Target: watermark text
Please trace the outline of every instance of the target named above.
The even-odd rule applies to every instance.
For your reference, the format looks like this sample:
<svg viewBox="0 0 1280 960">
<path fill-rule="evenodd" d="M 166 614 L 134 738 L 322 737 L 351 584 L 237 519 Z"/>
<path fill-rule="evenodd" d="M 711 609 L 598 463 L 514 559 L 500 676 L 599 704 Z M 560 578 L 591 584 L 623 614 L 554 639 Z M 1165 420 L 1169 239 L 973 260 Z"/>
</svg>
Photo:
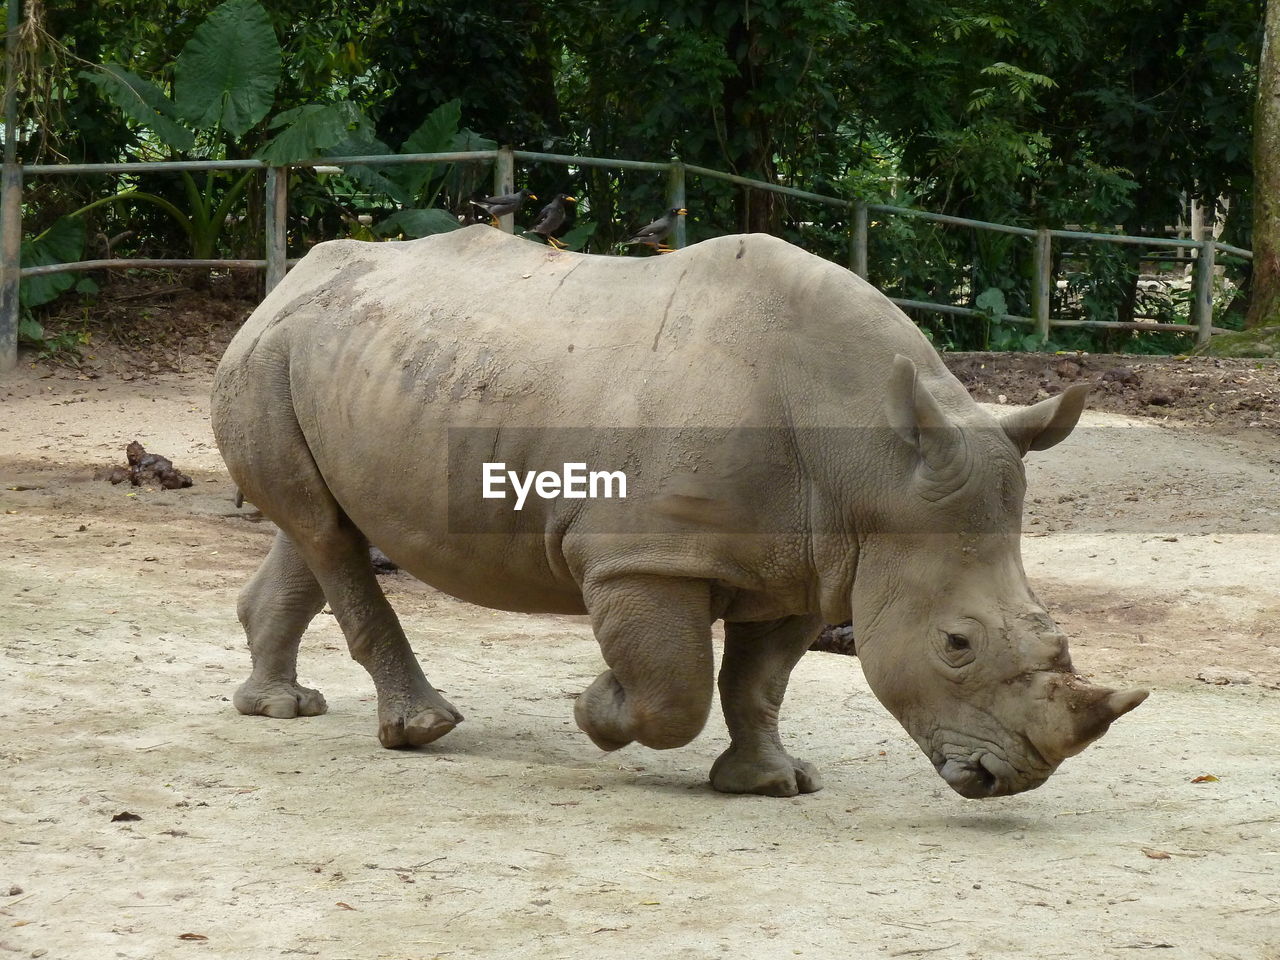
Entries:
<svg viewBox="0 0 1280 960">
<path fill-rule="evenodd" d="M 612 498 L 625 499 L 627 495 L 627 477 L 622 471 L 589 471 L 585 462 L 564 463 L 560 474 L 553 471 L 525 471 L 523 475 L 513 470 L 507 470 L 506 462 L 485 462 L 482 466 L 482 496 L 486 499 L 506 499 L 508 484 L 515 495 L 514 511 L 521 511 L 530 493 L 534 493 L 541 499 L 587 499 Z"/>
</svg>

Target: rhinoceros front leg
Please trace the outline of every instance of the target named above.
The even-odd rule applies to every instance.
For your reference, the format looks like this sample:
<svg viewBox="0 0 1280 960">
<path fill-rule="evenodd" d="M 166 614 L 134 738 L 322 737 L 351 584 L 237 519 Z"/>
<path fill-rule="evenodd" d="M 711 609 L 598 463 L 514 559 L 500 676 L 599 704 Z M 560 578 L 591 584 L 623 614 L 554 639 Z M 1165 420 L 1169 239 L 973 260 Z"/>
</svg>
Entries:
<svg viewBox="0 0 1280 960">
<path fill-rule="evenodd" d="M 626 576 L 588 584 L 583 591 L 596 637 L 608 668 L 578 698 L 574 707 L 577 724 L 602 750 L 615 750 L 635 740 L 654 749 L 669 749 L 687 744 L 701 731 L 709 714 L 714 682 L 709 587 L 705 582 L 646 576 Z"/>
<path fill-rule="evenodd" d="M 732 744 L 714 763 L 710 776 L 713 787 L 721 792 L 789 796 L 821 790 L 821 777 L 813 765 L 789 756 L 783 748 L 778 731 L 778 716 L 791 671 L 816 638 L 822 624 L 820 616 L 800 616 L 759 623 L 725 622 L 725 648 L 719 680 L 721 703 Z"/>
<path fill-rule="evenodd" d="M 279 718 L 322 715 L 328 708 L 321 692 L 298 685 L 296 667 L 299 644 L 307 625 L 323 606 L 324 596 L 320 586 L 290 539 L 282 531 L 277 536 L 265 561 L 241 592 L 237 606 L 238 616 L 246 632 L 252 661 L 252 674 L 235 692 L 233 702 L 239 713 Z"/>
</svg>

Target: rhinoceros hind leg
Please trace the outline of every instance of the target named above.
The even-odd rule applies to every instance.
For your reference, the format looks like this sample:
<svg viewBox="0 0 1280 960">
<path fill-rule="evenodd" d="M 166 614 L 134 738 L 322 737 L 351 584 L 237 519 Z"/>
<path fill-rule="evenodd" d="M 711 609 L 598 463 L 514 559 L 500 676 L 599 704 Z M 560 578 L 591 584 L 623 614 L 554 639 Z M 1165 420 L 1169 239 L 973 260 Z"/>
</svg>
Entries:
<svg viewBox="0 0 1280 960">
<path fill-rule="evenodd" d="M 323 606 L 324 598 L 320 586 L 286 534 L 279 533 L 266 559 L 239 595 L 237 613 L 247 635 L 253 667 L 251 675 L 234 694 L 233 702 L 239 713 L 287 719 L 324 714 L 328 706 L 319 691 L 301 686 L 297 681 L 296 668 L 299 643 L 308 623 Z"/>
<path fill-rule="evenodd" d="M 308 561 L 321 585 L 347 640 L 350 655 L 368 671 L 374 683 L 378 702 L 378 739 L 385 748 L 406 748 L 424 745 L 442 737 L 463 720 L 463 715 L 431 685 L 418 663 L 395 614 L 377 582 L 364 537 L 344 522 L 325 529 L 324 534 L 307 545 Z"/>
<path fill-rule="evenodd" d="M 254 673 L 239 700 L 250 709 L 288 712 L 287 694 L 296 692 L 298 709 L 319 709 L 323 699 L 294 690 L 297 646 L 306 625 L 327 599 L 347 641 L 352 658 L 369 672 L 378 696 L 378 737 L 385 747 L 412 747 L 436 740 L 459 723 L 463 716 L 428 682 L 373 572 L 367 539 L 343 509 L 325 479 L 295 413 L 288 356 L 290 323 L 284 320 L 265 331 L 254 349 L 252 375 L 240 369 L 214 389 L 215 415 L 221 426 L 220 447 L 229 472 L 242 493 L 282 530 L 268 558 L 242 594 L 240 608 L 255 659 Z"/>
<path fill-rule="evenodd" d="M 374 683 L 378 702 L 378 739 L 385 748 L 417 747 L 432 742 L 452 730 L 464 717 L 427 680 L 392 609 L 375 577 L 366 539 L 341 515 L 313 526 L 301 549 L 323 591 L 346 638 L 351 657 L 368 671 Z"/>
<path fill-rule="evenodd" d="M 251 500 L 282 528 L 266 562 L 242 594 L 240 609 L 255 657 L 255 672 L 237 700 L 255 712 L 288 711 L 287 695 L 295 678 L 296 652 L 303 629 L 327 599 L 345 636 L 351 656 L 366 669 L 374 682 L 378 703 L 378 737 L 384 748 L 415 747 L 434 741 L 453 729 L 464 718 L 427 680 L 373 571 L 367 540 L 336 503 L 297 434 L 287 430 L 285 440 L 255 450 L 261 471 L 290 479 L 289 486 L 255 488 Z M 322 708 L 324 698 L 298 687 L 298 712 Z"/>
<path fill-rule="evenodd" d="M 778 717 L 790 673 L 818 634 L 822 618 L 815 616 L 802 616 L 761 623 L 725 622 L 725 650 L 719 680 L 722 707 L 731 738 L 731 746 L 715 761 L 710 776 L 712 787 L 722 792 L 786 796 L 814 792 L 822 788 L 821 776 L 813 765 L 790 756 L 783 748 L 778 730 Z"/>
<path fill-rule="evenodd" d="M 584 593 L 604 659 L 610 666 L 578 698 L 575 705 L 576 724 L 603 750 L 614 750 L 634 741 L 655 749 L 668 749 L 686 745 L 702 730 L 710 711 L 713 689 L 713 662 L 710 629 L 710 591 L 705 583 L 649 576 L 620 577 L 588 586 Z"/>
<path fill-rule="evenodd" d="M 414 713 L 412 708 L 399 710 L 394 706 L 387 710 L 379 707 L 379 742 L 388 749 L 416 747 L 431 743 L 453 730 L 464 718 L 462 714 L 432 688 L 433 697 L 425 695 L 416 705 L 423 708 Z"/>
</svg>

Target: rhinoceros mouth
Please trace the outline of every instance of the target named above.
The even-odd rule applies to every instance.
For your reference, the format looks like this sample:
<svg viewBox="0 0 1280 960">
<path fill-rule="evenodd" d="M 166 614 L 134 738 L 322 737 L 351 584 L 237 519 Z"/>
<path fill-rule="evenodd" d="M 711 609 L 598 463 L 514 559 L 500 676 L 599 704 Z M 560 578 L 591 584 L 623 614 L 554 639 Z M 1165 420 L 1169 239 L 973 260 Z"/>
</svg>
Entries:
<svg viewBox="0 0 1280 960">
<path fill-rule="evenodd" d="M 935 768 L 939 774 L 955 792 L 968 799 L 981 799 L 1009 795 L 1039 786 L 1041 779 L 1033 779 L 1029 781 L 1008 763 L 989 752 L 981 752 L 964 759 L 937 757 L 933 760 Z"/>
</svg>

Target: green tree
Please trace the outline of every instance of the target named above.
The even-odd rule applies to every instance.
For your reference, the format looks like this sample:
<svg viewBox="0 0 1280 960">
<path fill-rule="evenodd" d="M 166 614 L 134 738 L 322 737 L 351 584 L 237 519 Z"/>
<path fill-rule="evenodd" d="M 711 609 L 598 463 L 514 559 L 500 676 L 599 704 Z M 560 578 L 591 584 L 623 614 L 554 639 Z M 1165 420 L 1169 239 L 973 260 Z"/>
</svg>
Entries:
<svg viewBox="0 0 1280 960">
<path fill-rule="evenodd" d="M 219 6 L 212 0 L 120 0 L 106 17 L 99 5 L 70 0 L 50 9 L 49 29 L 69 51 L 47 86 L 60 105 L 47 137 L 70 159 L 157 155 L 166 138 L 187 155 L 290 157 L 367 147 L 369 153 L 410 148 L 440 105 L 457 101 L 458 124 L 517 147 L 605 156 L 684 161 L 849 198 L 887 199 L 981 219 L 1164 234 L 1191 197 L 1230 201 L 1229 240 L 1250 245 L 1250 198 L 1255 195 L 1250 151 L 1263 0 L 1078 0 L 1072 3 L 964 0 L 576 0 L 260 0 L 283 63 L 268 112 L 247 128 L 178 109 L 184 50 Z M 1028 243 L 893 217 L 872 231 L 873 279 L 901 295 L 1026 310 Z M 849 227 L 847 211 L 696 179 L 689 184 L 690 238 L 738 230 L 768 230 L 825 255 L 843 257 Z M 639 172 L 533 165 L 521 173 L 539 193 L 565 189 L 584 198 L 580 215 L 595 228 L 592 249 L 603 250 L 666 207 L 663 177 Z M 375 212 L 460 205 L 477 182 L 472 169 L 418 183 L 372 169 L 322 181 L 304 175 L 294 192 L 312 211 L 343 195 Z M 1124 319 L 1136 310 L 1136 253 L 1122 249 L 1103 254 L 1074 251 L 1073 299 L 1088 316 Z M 107 110 L 78 77 L 74 57 L 115 65 L 115 94 L 132 96 L 131 113 Z M 944 343 L 977 345 L 987 341 L 978 324 L 922 317 Z M 64 180 L 42 197 L 43 225 L 85 203 Z M 188 187 L 159 180 L 152 191 L 177 206 L 188 203 Z M 387 229 L 417 230 L 436 214 L 404 214 Z M 318 239 L 335 218 L 307 214 Z"/>
<path fill-rule="evenodd" d="M 376 113 L 378 137 L 396 143 L 408 137 L 437 105 L 458 99 L 464 124 L 504 143 L 531 145 L 553 134 L 559 112 L 553 76 L 561 53 L 556 34 L 560 13 L 552 0 L 387 0 L 379 5 L 363 44 L 380 92 Z"/>
<path fill-rule="evenodd" d="M 81 77 L 96 86 L 151 138 L 140 138 L 141 148 L 150 152 L 188 154 L 213 160 L 245 153 L 250 131 L 261 130 L 276 103 L 282 72 L 282 52 L 269 15 L 257 0 L 224 0 L 194 29 L 172 65 L 172 99 L 159 83 L 139 75 L 120 64 L 105 63 L 82 72 Z M 118 198 L 149 203 L 169 213 L 187 235 L 193 258 L 211 259 L 228 218 L 256 174 L 252 169 L 237 174 L 212 171 L 199 178 L 186 171 L 179 173 L 185 194 L 179 202 L 152 192 L 132 188 Z M 268 163 L 281 164 L 317 156 L 370 126 L 362 110 L 348 99 L 302 105 L 282 112 L 264 125 L 276 134 L 256 152 Z"/>
</svg>

